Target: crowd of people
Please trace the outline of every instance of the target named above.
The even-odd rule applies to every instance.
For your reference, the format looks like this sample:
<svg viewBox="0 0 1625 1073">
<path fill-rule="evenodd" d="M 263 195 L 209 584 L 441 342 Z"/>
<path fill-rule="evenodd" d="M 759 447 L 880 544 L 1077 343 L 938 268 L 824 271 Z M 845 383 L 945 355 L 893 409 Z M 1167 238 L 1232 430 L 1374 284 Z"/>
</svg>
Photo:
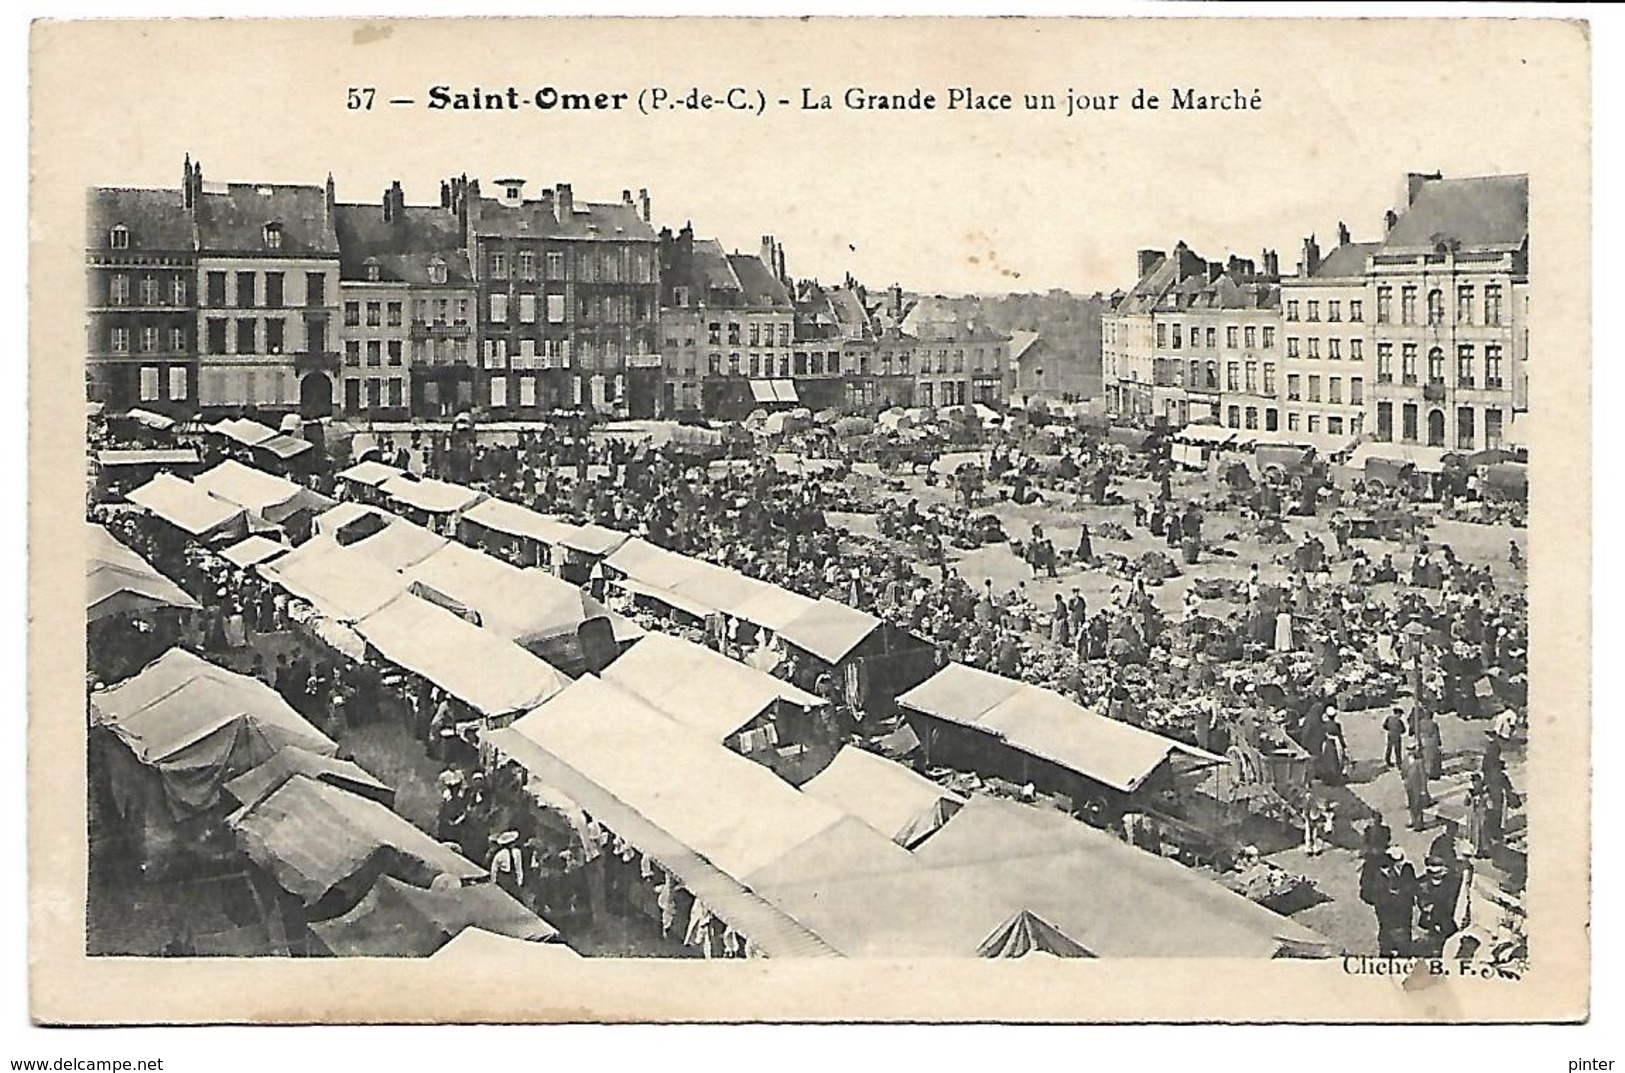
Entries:
<svg viewBox="0 0 1625 1073">
<path fill-rule="evenodd" d="M 666 452 L 567 424 L 521 433 L 504 445 L 450 432 L 421 430 L 378 439 L 381 460 L 424 476 L 456 481 L 547 514 L 620 529 L 815 598 L 826 596 L 877 615 L 934 647 L 939 665 L 956 662 L 1049 688 L 1120 720 L 1165 734 L 1227 759 L 1244 776 L 1262 778 L 1262 756 L 1298 757 L 1304 778 L 1286 804 L 1313 854 L 1339 818 L 1322 793 L 1349 781 L 1354 768 L 1345 723 L 1359 718 L 1381 728 L 1386 765 L 1401 770 L 1412 827 L 1428 824 L 1429 786 L 1445 775 L 1440 717 L 1482 721 L 1486 730 L 1461 839 L 1440 837 L 1420 876 L 1390 866 L 1392 846 L 1366 845 L 1360 890 L 1394 936 L 1402 887 L 1417 930 L 1436 937 L 1447 910 L 1434 868 L 1492 856 L 1507 838 L 1507 816 L 1522 803 L 1506 775 L 1501 750 L 1520 747 L 1527 662 L 1527 610 L 1520 585 L 1504 586 L 1488 563 L 1465 561 L 1418 526 L 1408 544 L 1375 543 L 1354 533 L 1348 514 L 1374 505 L 1369 490 L 1316 489 L 1314 509 L 1330 513 L 1330 549 L 1310 525 L 1277 552 L 1262 544 L 1243 580 L 1230 568 L 1185 581 L 1179 601 L 1158 600 L 1159 587 L 1202 563 L 1238 557 L 1239 531 L 1288 519 L 1294 494 L 1228 497 L 1222 487 L 1186 487 L 1165 455 L 1133 450 L 1080 430 L 1062 434 L 1058 453 L 1039 461 L 1022 431 L 989 431 L 985 462 L 951 475 L 952 496 L 902 495 L 905 482 L 883 472 L 861 473 L 861 460 L 823 434 L 814 447 L 792 436 L 779 450 L 834 460 L 820 475 L 777 464 L 768 450 L 733 450 L 732 460 Z M 466 715 L 431 688 L 385 699 L 387 677 L 366 665 L 285 656 L 268 666 L 244 644 L 248 634 L 287 626 L 287 599 L 255 574 L 167 540 L 126 513 L 95 509 L 116 535 L 193 590 L 212 594 L 193 641 L 212 650 L 243 653 L 254 672 L 322 726 L 342 727 L 400 706 L 428 753 L 453 771 L 442 788 L 439 831 L 536 904 L 570 913 L 602 902 L 602 892 L 555 884 L 541 896 L 540 877 L 578 875 L 512 790 L 489 786 L 459 729 Z M 1058 548 L 1052 529 L 1032 523 L 1010 543 L 1031 574 L 1010 587 L 963 577 L 951 551 L 1009 538 L 998 519 L 1000 504 L 1030 505 L 1040 498 L 1080 533 Z M 861 536 L 829 521 L 844 513 L 873 514 L 876 533 Z M 1167 548 L 1135 558 L 1110 549 L 1124 537 Z M 331 469 L 303 478 L 320 490 L 332 490 Z M 727 650 L 727 639 L 697 629 L 693 638 Z M 1150 496 L 1127 495 L 1126 488 L 1147 481 Z M 1521 548 L 1513 540 L 1508 561 L 1521 569 Z"/>
</svg>

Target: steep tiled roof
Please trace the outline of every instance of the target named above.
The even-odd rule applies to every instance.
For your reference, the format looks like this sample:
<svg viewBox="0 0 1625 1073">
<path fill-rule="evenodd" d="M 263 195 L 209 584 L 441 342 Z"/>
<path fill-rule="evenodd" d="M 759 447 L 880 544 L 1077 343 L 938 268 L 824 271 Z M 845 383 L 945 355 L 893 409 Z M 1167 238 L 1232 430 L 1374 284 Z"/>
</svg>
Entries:
<svg viewBox="0 0 1625 1073">
<path fill-rule="evenodd" d="M 445 263 L 447 284 L 468 284 L 473 280 L 467 255 L 462 247 L 463 237 L 457 217 L 442 207 L 406 206 L 394 220 L 386 221 L 380 204 L 345 204 L 336 206 L 336 226 L 341 252 L 341 279 L 366 281 L 368 260 L 377 260 L 380 280 L 418 284 L 430 283 L 430 262 L 437 256 Z"/>
<path fill-rule="evenodd" d="M 114 226 L 122 225 L 128 230 L 128 251 L 191 251 L 193 247 L 192 222 L 182 203 L 180 189 L 93 188 L 87 194 L 86 249 L 111 250 L 110 232 Z"/>
<path fill-rule="evenodd" d="M 657 242 L 656 233 L 640 214 L 637 206 L 624 203 L 594 203 L 574 201 L 570 215 L 564 220 L 558 219 L 553 198 L 524 201 L 516 205 L 508 205 L 497 199 L 481 197 L 470 206 L 474 213 L 476 233 L 483 236 L 547 238 L 628 242 L 632 241 Z"/>
<path fill-rule="evenodd" d="M 744 289 L 724 249 L 716 239 L 695 239 L 693 246 L 692 273 L 694 286 L 707 293 L 720 291 L 731 295 L 741 293 Z"/>
<path fill-rule="evenodd" d="M 745 303 L 751 307 L 760 307 L 789 310 L 792 305 L 789 293 L 783 282 L 776 278 L 759 256 L 735 254 L 727 258 L 735 276 L 743 290 Z"/>
<path fill-rule="evenodd" d="M 1315 279 L 1331 279 L 1363 276 L 1366 272 L 1368 256 L 1383 247 L 1381 242 L 1349 243 L 1333 249 L 1324 257 L 1316 271 L 1311 276 Z"/>
<path fill-rule="evenodd" d="M 339 253 L 337 235 L 326 206 L 326 195 L 323 187 L 285 184 L 206 184 L 197 205 L 198 234 L 203 252 L 244 253 L 272 253 L 284 257 L 333 257 Z M 274 251 L 267 247 L 263 230 L 270 224 L 280 225 L 282 236 L 280 244 Z"/>
<path fill-rule="evenodd" d="M 1385 249 L 1432 247 L 1441 242 L 1455 242 L 1464 247 L 1520 247 L 1528 237 L 1528 177 L 1524 175 L 1498 175 L 1472 178 L 1427 181 L 1422 184 L 1409 208 L 1403 213 L 1383 244 Z"/>
</svg>

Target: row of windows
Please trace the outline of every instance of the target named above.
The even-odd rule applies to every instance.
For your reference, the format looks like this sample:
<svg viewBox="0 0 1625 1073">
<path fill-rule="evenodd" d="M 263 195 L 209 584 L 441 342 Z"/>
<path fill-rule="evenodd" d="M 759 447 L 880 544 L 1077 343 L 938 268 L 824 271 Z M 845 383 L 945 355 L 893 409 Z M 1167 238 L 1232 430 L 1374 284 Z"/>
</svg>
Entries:
<svg viewBox="0 0 1625 1073">
<path fill-rule="evenodd" d="M 186 305 L 188 301 L 188 285 L 185 275 L 174 275 L 165 279 L 148 272 L 136 281 L 137 304 L 144 306 L 175 305 Z M 107 305 L 124 306 L 132 304 L 132 280 L 129 273 L 119 272 L 108 276 Z"/>
<path fill-rule="evenodd" d="M 1342 321 L 1342 300 L 1326 300 L 1326 322 L 1336 323 Z M 1307 308 L 1307 322 L 1320 322 L 1322 301 L 1311 299 L 1301 303 Z M 1353 322 L 1363 322 L 1363 300 L 1348 300 L 1348 321 Z M 1300 300 L 1287 300 L 1284 318 L 1291 323 L 1300 320 Z"/>
<path fill-rule="evenodd" d="M 1225 347 L 1233 350 L 1243 345 L 1249 349 L 1259 349 L 1260 333 L 1262 340 L 1262 349 L 1275 349 L 1275 328 L 1267 325 L 1260 330 L 1259 326 L 1244 326 L 1230 325 L 1225 327 Z M 1158 323 L 1155 328 L 1157 348 L 1180 349 L 1186 345 L 1186 326 L 1179 323 Z M 1188 349 L 1217 349 L 1217 327 L 1204 327 L 1188 326 Z"/>
<path fill-rule="evenodd" d="M 147 326 L 140 329 L 139 334 L 133 334 L 128 327 L 116 326 L 109 329 L 108 348 L 112 353 L 130 353 L 133 339 L 140 353 L 182 353 L 188 349 L 186 328 L 172 327 L 165 332 L 154 326 Z"/>
<path fill-rule="evenodd" d="M 1294 335 L 1286 338 L 1286 355 L 1289 360 L 1304 357 L 1310 360 L 1318 360 L 1322 357 L 1321 337 L 1307 337 L 1300 349 L 1300 339 Z M 1344 354 L 1343 347 L 1343 340 L 1336 338 L 1326 338 L 1325 357 L 1329 360 L 1342 360 Z M 1363 340 L 1357 338 L 1347 339 L 1349 360 L 1357 362 L 1364 360 L 1363 349 Z"/>
<path fill-rule="evenodd" d="M 1486 284 L 1483 289 L 1482 310 L 1482 323 L 1487 326 L 1500 326 L 1502 322 L 1502 289 L 1500 284 Z M 1469 325 L 1474 323 L 1476 288 L 1470 284 L 1460 284 L 1456 291 L 1456 324 Z M 1403 285 L 1400 289 L 1400 324 L 1417 324 L 1417 303 L 1419 288 L 1415 285 Z M 1427 293 L 1426 321 L 1429 326 L 1443 325 L 1445 317 L 1445 295 L 1441 288 L 1432 288 Z M 1380 284 L 1377 289 L 1377 323 L 1392 323 L 1393 286 Z"/>
<path fill-rule="evenodd" d="M 568 262 L 565 252 L 557 250 L 547 251 L 543 261 L 545 280 L 561 280 L 572 278 L 580 282 L 627 283 L 647 284 L 653 282 L 653 255 L 649 249 L 611 246 L 596 250 L 588 249 L 575 251 L 573 259 L 574 275 L 567 277 Z M 533 251 L 526 250 L 511 256 L 507 251 L 491 251 L 487 257 L 488 276 L 493 279 L 516 278 L 525 282 L 537 281 L 537 259 Z"/>
<path fill-rule="evenodd" d="M 286 306 L 286 273 L 279 271 L 227 273 L 223 271 L 208 271 L 205 278 L 205 304 L 212 308 L 234 307 L 239 308 L 282 308 Z M 305 278 L 304 306 L 325 306 L 327 282 L 325 272 L 306 272 Z M 228 276 L 234 277 L 234 285 L 228 293 Z"/>
<path fill-rule="evenodd" d="M 205 321 L 205 351 L 211 354 L 223 354 L 228 352 L 228 337 L 235 340 L 235 352 L 241 354 L 257 353 L 280 354 L 284 352 L 287 341 L 285 320 L 281 318 L 266 318 L 262 321 L 257 318 L 210 318 Z M 320 321 L 312 321 L 306 324 L 307 347 L 310 352 L 318 353 L 326 351 L 326 324 Z"/>
<path fill-rule="evenodd" d="M 353 413 L 363 409 L 400 408 L 405 405 L 405 381 L 400 377 L 382 378 L 372 377 L 364 380 L 359 378 L 346 378 L 343 384 L 345 412 Z"/>
<path fill-rule="evenodd" d="M 282 245 L 283 229 L 281 224 L 273 222 L 264 225 L 262 229 L 262 243 L 269 249 L 280 249 Z M 129 249 L 130 230 L 124 225 L 120 224 L 110 228 L 108 241 L 110 248 L 120 250 Z"/>
<path fill-rule="evenodd" d="M 374 339 L 365 341 L 366 366 L 376 367 L 386 363 L 391 366 L 399 366 L 403 364 L 403 350 L 401 340 L 381 340 Z M 348 366 L 358 366 L 362 363 L 363 343 L 358 340 L 347 340 L 345 344 L 344 357 L 344 364 Z"/>
<path fill-rule="evenodd" d="M 1298 374 L 1288 374 L 1287 379 L 1287 401 L 1305 401 L 1317 403 L 1322 401 L 1322 377 L 1314 373 L 1302 378 Z M 1325 377 L 1326 394 L 1324 399 L 1326 403 L 1339 405 L 1344 403 L 1343 390 L 1344 378 L 1337 376 Z M 1348 378 L 1348 404 L 1358 406 L 1365 402 L 1364 379 L 1360 377 Z M 1301 393 L 1301 384 L 1307 380 L 1307 397 Z"/>
<path fill-rule="evenodd" d="M 1477 449 L 1477 412 L 1474 407 L 1464 406 L 1456 409 L 1455 449 L 1468 450 Z M 1483 447 L 1488 448 L 1502 447 L 1506 416 L 1500 408 L 1485 408 L 1483 412 Z M 1422 436 L 1420 408 L 1414 403 L 1403 403 L 1400 410 L 1401 421 L 1398 438 L 1402 442 L 1414 443 L 1421 442 Z M 1426 441 L 1429 446 L 1447 447 L 1445 410 L 1434 408 L 1427 413 Z M 1394 404 L 1378 402 L 1375 438 L 1380 441 L 1394 441 Z"/>
<path fill-rule="evenodd" d="M 1458 387 L 1477 388 L 1477 350 L 1474 344 L 1460 344 L 1457 349 L 1456 382 Z M 1483 348 L 1483 388 L 1503 388 L 1503 347 L 1499 344 L 1486 344 Z M 1419 344 L 1407 342 L 1401 345 L 1401 379 L 1404 384 L 1417 384 Z M 1393 382 L 1393 343 L 1380 341 L 1377 345 L 1377 380 L 1380 384 Z M 1445 351 L 1439 347 L 1432 347 L 1427 354 L 1427 378 L 1429 383 L 1442 384 L 1445 378 Z"/>
</svg>

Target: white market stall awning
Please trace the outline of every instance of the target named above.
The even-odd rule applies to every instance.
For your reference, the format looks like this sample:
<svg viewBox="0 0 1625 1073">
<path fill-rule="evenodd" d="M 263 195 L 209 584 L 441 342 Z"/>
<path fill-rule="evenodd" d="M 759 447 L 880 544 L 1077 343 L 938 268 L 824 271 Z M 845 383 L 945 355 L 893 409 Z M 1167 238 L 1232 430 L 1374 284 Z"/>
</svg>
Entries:
<svg viewBox="0 0 1625 1073">
<path fill-rule="evenodd" d="M 192 597 L 138 554 L 118 541 L 101 526 L 86 523 L 89 549 L 86 561 L 86 622 L 92 622 L 112 615 L 164 608 L 196 609 L 199 605 Z"/>
<path fill-rule="evenodd" d="M 197 538 L 207 538 L 246 525 L 243 508 L 214 496 L 194 484 L 169 474 L 160 474 L 151 481 L 127 493 L 125 498 L 156 516 Z"/>
<path fill-rule="evenodd" d="M 414 478 L 400 476 L 387 479 L 379 486 L 386 496 L 403 506 L 430 514 L 452 514 L 466 509 L 482 499 L 484 494 L 459 485 L 430 478 Z"/>
<path fill-rule="evenodd" d="M 804 612 L 782 626 L 778 633 L 784 641 L 832 665 L 838 664 L 873 633 L 882 623 L 873 615 L 822 597 Z"/>
<path fill-rule="evenodd" d="M 404 471 L 377 461 L 367 460 L 358 463 L 338 473 L 336 478 L 355 484 L 376 489 L 391 479 L 402 476 Z"/>
<path fill-rule="evenodd" d="M 501 717 L 529 710 L 562 690 L 570 681 L 546 663 L 515 644 L 469 622 L 443 607 L 408 593 L 357 622 L 356 631 L 387 660 L 426 679 L 486 717 Z"/>
<path fill-rule="evenodd" d="M 237 566 L 245 569 L 274 560 L 292 550 L 289 546 L 261 535 L 253 535 L 221 551 L 222 557 Z"/>
<path fill-rule="evenodd" d="M 704 646 L 672 635 L 650 633 L 601 672 L 602 680 L 637 697 L 686 726 L 719 742 L 734 734 L 781 701 L 809 710 L 822 705 L 821 699 L 787 682 L 731 659 Z"/>
<path fill-rule="evenodd" d="M 1121 792 L 1133 792 L 1176 750 L 1212 763 L 1223 759 L 1176 741 L 1093 712 L 1052 691 L 958 664 L 950 664 L 924 683 L 896 698 L 899 707 L 985 733 L 1010 747 L 1078 773 Z"/>
<path fill-rule="evenodd" d="M 879 755 L 849 745 L 843 746 L 826 768 L 801 786 L 801 790 L 861 819 L 866 824 L 905 848 L 914 848 L 947 822 L 966 802 L 966 798 L 944 788 L 904 766 Z"/>
</svg>

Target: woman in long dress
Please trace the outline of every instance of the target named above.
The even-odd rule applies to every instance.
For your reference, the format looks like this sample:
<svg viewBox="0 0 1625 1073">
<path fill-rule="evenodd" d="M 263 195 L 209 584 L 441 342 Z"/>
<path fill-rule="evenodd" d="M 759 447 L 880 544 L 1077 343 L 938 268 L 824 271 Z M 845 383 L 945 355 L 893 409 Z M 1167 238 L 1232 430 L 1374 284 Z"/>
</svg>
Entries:
<svg viewBox="0 0 1625 1073">
<path fill-rule="evenodd" d="M 1275 615 L 1274 648 L 1277 653 L 1287 653 L 1292 651 L 1293 645 L 1293 617 L 1291 613 L 1283 611 Z"/>
</svg>

